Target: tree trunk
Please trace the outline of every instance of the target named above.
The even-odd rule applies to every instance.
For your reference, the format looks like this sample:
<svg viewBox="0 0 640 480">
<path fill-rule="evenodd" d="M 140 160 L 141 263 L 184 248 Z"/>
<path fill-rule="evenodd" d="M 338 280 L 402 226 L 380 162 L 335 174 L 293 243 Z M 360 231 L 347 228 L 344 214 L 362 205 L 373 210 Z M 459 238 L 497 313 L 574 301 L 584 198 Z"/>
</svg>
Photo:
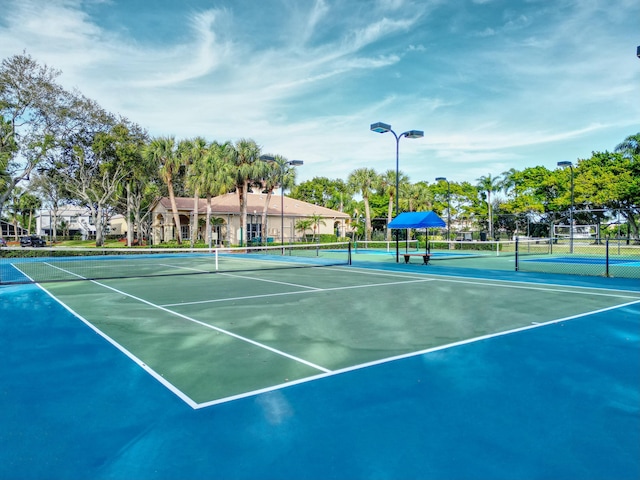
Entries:
<svg viewBox="0 0 640 480">
<path fill-rule="evenodd" d="M 210 247 L 212 246 L 212 242 L 211 219 L 211 205 L 212 197 L 209 193 L 207 196 L 207 205 L 205 225 L 205 235 L 207 245 Z"/>
<path fill-rule="evenodd" d="M 133 244 L 133 236 L 134 230 L 132 222 L 132 201 L 131 186 L 131 182 L 127 182 L 126 190 L 127 200 L 126 198 L 127 206 L 126 220 L 127 230 L 127 244 L 130 248 Z"/>
<path fill-rule="evenodd" d="M 267 219 L 268 209 L 272 195 L 272 191 L 268 191 L 266 197 L 262 215 L 262 229 L 261 234 L 262 242 L 266 243 L 268 238 L 267 223 Z"/>
<path fill-rule="evenodd" d="M 198 188 L 195 188 L 194 193 L 194 202 L 192 222 L 191 233 L 191 246 L 193 247 L 195 242 L 197 241 L 198 221 L 199 199 L 199 193 Z"/>
<path fill-rule="evenodd" d="M 174 190 L 172 185 L 172 181 L 167 182 L 168 186 L 170 201 L 172 209 L 173 216 L 174 222 L 174 227 L 177 231 L 176 237 L 178 245 L 182 244 L 180 220 L 176 202 L 175 197 Z"/>
<path fill-rule="evenodd" d="M 247 209 L 247 198 L 248 182 L 245 181 L 242 187 L 238 189 L 238 192 L 240 204 L 240 230 L 241 232 L 239 241 L 240 247 L 246 242 L 246 238 L 247 234 L 246 231 Z"/>
<path fill-rule="evenodd" d="M 363 199 L 365 207 L 365 241 L 369 241 L 371 238 L 371 221 L 370 212 L 369 201 L 368 197 L 364 196 Z"/>
<path fill-rule="evenodd" d="M 104 246 L 104 238 L 103 231 L 104 227 L 103 226 L 104 220 L 103 211 L 103 207 L 99 204 L 96 210 L 96 217 L 94 222 L 96 229 L 96 247 L 100 247 Z"/>
</svg>

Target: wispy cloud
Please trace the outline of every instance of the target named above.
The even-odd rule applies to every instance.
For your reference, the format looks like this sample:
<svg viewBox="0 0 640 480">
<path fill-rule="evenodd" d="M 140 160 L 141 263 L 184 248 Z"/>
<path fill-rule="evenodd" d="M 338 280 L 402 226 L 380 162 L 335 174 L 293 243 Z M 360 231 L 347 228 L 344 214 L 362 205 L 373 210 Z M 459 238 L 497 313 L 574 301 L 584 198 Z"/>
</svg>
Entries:
<svg viewBox="0 0 640 480">
<path fill-rule="evenodd" d="M 477 0 L 462 7 L 443 0 L 391 0 L 364 2 L 357 0 L 316 0 L 311 2 L 264 0 L 249 11 L 238 11 L 236 1 L 220 0 L 214 9 L 206 0 L 191 0 L 189 9 L 171 1 L 171 14 L 156 13 L 170 24 L 155 23 L 102 22 L 101 3 L 76 0 L 3 0 L 6 6 L 0 24 L 0 57 L 5 57 L 26 51 L 37 60 L 62 70 L 65 86 L 76 87 L 111 111 L 125 115 L 149 130 L 152 135 L 201 136 L 221 140 L 252 137 L 270 151 L 305 160 L 299 179 L 320 175 L 344 177 L 362 165 L 386 171 L 395 152 L 392 135 L 377 136 L 369 131 L 369 123 L 382 120 L 401 130 L 415 128 L 425 130 L 425 139 L 401 143 L 402 167 L 415 180 L 441 175 L 461 179 L 475 171 L 513 166 L 519 169 L 537 161 L 554 165 L 557 156 L 581 155 L 600 148 L 611 148 L 640 125 L 640 102 L 632 102 L 640 80 L 634 44 L 629 44 L 633 15 L 640 15 L 640 7 L 635 0 L 622 0 L 616 9 L 603 0 L 543 2 L 502 2 Z M 116 20 L 119 9 L 136 5 L 114 2 L 108 5 Z"/>
</svg>

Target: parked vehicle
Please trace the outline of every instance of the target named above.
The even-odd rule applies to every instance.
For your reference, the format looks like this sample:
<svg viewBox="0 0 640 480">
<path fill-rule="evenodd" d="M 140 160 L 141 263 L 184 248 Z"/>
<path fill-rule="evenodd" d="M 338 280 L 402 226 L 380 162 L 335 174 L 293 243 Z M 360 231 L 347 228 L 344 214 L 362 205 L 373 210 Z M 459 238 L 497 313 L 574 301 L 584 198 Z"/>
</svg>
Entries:
<svg viewBox="0 0 640 480">
<path fill-rule="evenodd" d="M 21 247 L 46 247 L 46 241 L 40 237 L 31 235 L 33 236 L 25 236 L 20 238 L 20 243 Z"/>
</svg>

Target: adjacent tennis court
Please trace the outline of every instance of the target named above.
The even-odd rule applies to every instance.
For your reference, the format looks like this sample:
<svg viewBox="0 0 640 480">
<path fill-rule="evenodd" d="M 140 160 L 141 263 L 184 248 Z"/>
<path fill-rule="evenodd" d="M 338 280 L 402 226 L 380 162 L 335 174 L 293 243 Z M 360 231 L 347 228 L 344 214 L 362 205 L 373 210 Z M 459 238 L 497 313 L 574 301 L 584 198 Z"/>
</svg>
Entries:
<svg viewBox="0 0 640 480">
<path fill-rule="evenodd" d="M 299 257 L 247 253 L 233 257 L 237 267 L 204 269 L 202 264 L 216 265 L 216 258 L 157 256 L 153 261 L 161 268 L 146 278 L 88 272 L 119 270 L 133 260 L 122 257 L 93 259 L 105 269 L 73 259 L 30 260 L 13 269 L 24 275 L 47 275 L 41 286 L 9 284 L 1 287 L 3 371 L 3 451 L 0 455 L 2 478 L 521 478 L 637 478 L 640 473 L 638 450 L 640 443 L 640 284 L 634 280 L 563 277 L 438 266 L 368 261 L 345 265 L 343 253 L 329 250 Z M 215 273 L 184 275 L 169 274 L 181 269 Z"/>
</svg>

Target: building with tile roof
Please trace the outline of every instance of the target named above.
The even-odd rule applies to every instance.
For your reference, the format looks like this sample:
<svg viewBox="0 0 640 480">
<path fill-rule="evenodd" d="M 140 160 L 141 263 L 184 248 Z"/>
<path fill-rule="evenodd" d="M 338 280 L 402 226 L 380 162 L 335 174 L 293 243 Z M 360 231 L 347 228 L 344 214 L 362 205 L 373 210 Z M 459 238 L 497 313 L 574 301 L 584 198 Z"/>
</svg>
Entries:
<svg viewBox="0 0 640 480">
<path fill-rule="evenodd" d="M 308 235 L 333 234 L 343 238 L 348 227 L 350 216 L 346 213 L 319 206 L 284 196 L 261 193 L 248 193 L 247 198 L 247 218 L 245 232 L 240 229 L 240 205 L 237 193 L 229 193 L 224 195 L 213 197 L 209 206 L 206 199 L 198 199 L 197 209 L 193 198 L 183 197 L 175 198 L 180 222 L 181 236 L 184 241 L 190 239 L 196 208 L 198 221 L 197 240 L 208 240 L 206 218 L 210 218 L 211 243 L 217 245 L 235 245 L 242 244 L 266 237 L 268 241 L 281 242 L 301 241 Z M 176 226 L 169 197 L 162 197 L 152 208 L 152 243 L 161 243 L 177 238 Z M 320 216 L 321 220 L 314 231 L 313 226 L 303 232 L 295 226 L 300 219 L 310 219 L 315 215 Z"/>
</svg>

